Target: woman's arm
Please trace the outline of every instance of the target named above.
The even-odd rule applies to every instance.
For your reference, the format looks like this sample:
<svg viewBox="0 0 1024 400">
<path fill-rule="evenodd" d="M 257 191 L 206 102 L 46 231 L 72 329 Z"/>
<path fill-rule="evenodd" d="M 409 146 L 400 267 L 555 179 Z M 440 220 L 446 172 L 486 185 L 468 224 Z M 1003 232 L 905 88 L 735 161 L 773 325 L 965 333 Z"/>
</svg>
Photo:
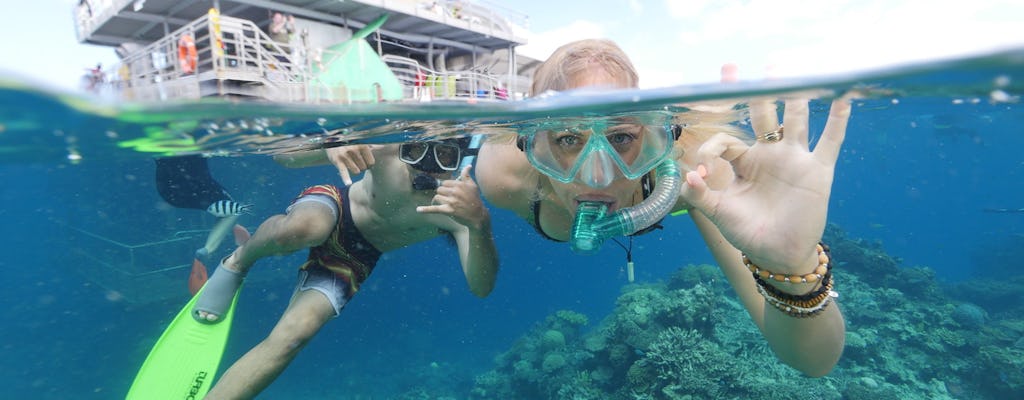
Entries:
<svg viewBox="0 0 1024 400">
<path fill-rule="evenodd" d="M 844 318 L 835 304 L 827 307 L 819 314 L 808 318 L 794 318 L 770 306 L 766 306 L 765 300 L 759 293 L 751 273 L 742 262 L 741 252 L 731 245 L 712 222 L 698 210 L 690 214 L 714 257 L 742 303 L 778 358 L 792 367 L 812 377 L 818 377 L 827 374 L 839 360 L 844 346 L 845 333 Z M 805 267 L 808 271 L 813 270 L 816 264 Z M 810 286 L 805 291 L 813 290 Z"/>
<path fill-rule="evenodd" d="M 851 107 L 846 99 L 834 101 L 823 134 L 812 152 L 808 147 L 808 102 L 804 100 L 787 100 L 784 118 L 784 132 L 780 140 L 766 139 L 765 134 L 780 128 L 774 100 L 751 102 L 751 124 L 759 138 L 754 145 L 749 145 L 733 136 L 719 134 L 697 148 L 697 168 L 687 173 L 681 196 L 698 211 L 691 213 L 706 242 L 745 306 L 777 355 L 783 361 L 809 375 L 820 376 L 830 371 L 841 355 L 845 336 L 844 320 L 832 298 L 827 296 L 815 304 L 828 305 L 819 313 L 809 314 L 814 308 L 802 300 L 792 298 L 818 289 L 819 283 L 791 283 L 765 279 L 763 283 L 779 294 L 767 295 L 799 305 L 798 317 L 789 315 L 767 301 L 744 262 L 739 248 L 748 255 L 751 263 L 776 274 L 803 276 L 815 270 L 819 264 L 816 247 L 824 230 L 835 165 L 844 136 Z M 735 177 L 723 187 L 708 187 L 708 180 L 723 172 L 732 173 Z"/>
</svg>

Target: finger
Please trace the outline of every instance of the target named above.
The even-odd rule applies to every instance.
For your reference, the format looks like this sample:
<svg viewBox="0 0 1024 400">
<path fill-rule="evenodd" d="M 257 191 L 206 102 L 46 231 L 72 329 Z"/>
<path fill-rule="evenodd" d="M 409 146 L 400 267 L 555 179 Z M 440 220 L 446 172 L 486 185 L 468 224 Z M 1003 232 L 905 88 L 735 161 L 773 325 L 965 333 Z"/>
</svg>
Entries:
<svg viewBox="0 0 1024 400">
<path fill-rule="evenodd" d="M 339 174 L 343 182 L 346 186 L 348 186 L 352 185 L 352 180 L 350 175 L 348 169 L 342 166 L 338 166 L 338 168 Z"/>
<path fill-rule="evenodd" d="M 834 165 L 838 158 L 842 143 L 844 141 L 849 118 L 851 113 L 851 104 L 848 99 L 840 98 L 833 101 L 830 111 L 829 117 L 826 123 L 823 133 L 816 146 L 813 153 L 825 162 Z"/>
<path fill-rule="evenodd" d="M 375 158 L 373 154 L 371 146 L 364 146 L 360 148 L 362 156 L 367 168 L 375 164 Z"/>
<path fill-rule="evenodd" d="M 720 133 L 713 136 L 703 144 L 700 147 L 697 152 L 697 159 L 698 165 L 706 168 L 707 172 L 704 176 L 714 173 L 713 166 L 715 160 L 721 158 L 731 163 L 748 150 L 749 146 L 737 137 L 728 134 Z"/>
<path fill-rule="evenodd" d="M 361 171 L 365 170 L 367 167 L 366 163 L 361 154 L 357 153 L 353 153 L 349 159 L 348 157 L 348 164 L 352 166 L 353 170 L 353 173 L 357 174 Z"/>
<path fill-rule="evenodd" d="M 420 206 L 416 206 L 416 211 L 420 213 L 435 214 L 444 214 L 449 215 L 454 214 L 454 209 L 450 205 L 446 204 L 438 204 L 440 205 Z"/>
<path fill-rule="evenodd" d="M 770 98 L 758 98 L 750 101 L 749 105 L 751 125 L 755 135 L 759 135 L 776 130 L 779 124 L 778 121 L 777 107 L 774 99 Z"/>
<path fill-rule="evenodd" d="M 685 176 L 686 181 L 681 190 L 681 196 L 686 202 L 699 210 L 707 216 L 711 217 L 719 202 L 720 194 L 710 189 L 705 181 L 697 171 L 690 171 Z"/>
<path fill-rule="evenodd" d="M 471 179 L 470 170 L 472 169 L 472 165 L 467 165 L 461 172 L 457 180 L 464 181 L 470 181 Z"/>
<path fill-rule="evenodd" d="M 807 99 L 794 99 L 785 101 L 785 106 L 783 124 L 785 129 L 784 131 L 783 142 L 799 145 L 806 149 L 808 145 L 808 130 L 809 108 Z"/>
<path fill-rule="evenodd" d="M 455 204 L 456 200 L 453 196 L 438 193 L 432 198 L 431 205 L 451 205 Z"/>
<path fill-rule="evenodd" d="M 356 175 L 362 172 L 363 170 L 356 161 L 349 157 L 345 157 L 342 161 L 348 170 L 349 174 Z"/>
<path fill-rule="evenodd" d="M 435 191 L 436 195 L 449 196 L 456 193 L 455 185 L 454 181 L 446 180 L 445 181 L 441 181 L 441 185 L 436 188 Z M 436 203 L 437 198 L 438 197 L 434 197 Z"/>
</svg>

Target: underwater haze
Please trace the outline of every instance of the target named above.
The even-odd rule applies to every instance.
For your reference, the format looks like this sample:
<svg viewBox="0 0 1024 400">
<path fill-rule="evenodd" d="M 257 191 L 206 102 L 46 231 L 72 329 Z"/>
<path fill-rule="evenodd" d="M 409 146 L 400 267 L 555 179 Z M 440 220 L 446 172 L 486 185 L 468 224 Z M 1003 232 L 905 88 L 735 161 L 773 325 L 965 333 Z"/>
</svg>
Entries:
<svg viewBox="0 0 1024 400">
<path fill-rule="evenodd" d="M 577 93 L 507 103 L 367 105 L 341 109 L 322 106 L 207 102 L 160 104 L 126 104 L 62 93 L 0 77 L 0 251 L 5 284 L 0 303 L 0 383 L 10 399 L 123 399 L 154 342 L 190 297 L 187 285 L 193 254 L 217 219 L 203 211 L 174 208 L 159 197 L 154 180 L 155 158 L 196 153 L 208 157 L 212 174 L 236 199 L 255 207 L 238 221 L 252 232 L 264 218 L 282 212 L 303 188 L 318 183 L 341 184 L 333 166 L 285 170 L 268 155 L 352 143 L 382 143 L 422 137 L 427 132 L 457 133 L 509 129 L 536 118 L 585 116 L 616 111 L 664 110 L 680 104 L 802 92 L 821 95 L 811 106 L 811 132 L 821 132 L 831 96 L 858 92 L 835 177 L 826 236 L 836 262 L 836 290 L 847 321 L 846 349 L 837 367 L 825 378 L 805 378 L 776 359 L 721 274 L 688 217 L 667 217 L 664 229 L 633 239 L 636 282 L 627 282 L 624 250 L 608 242 L 596 256 L 575 255 L 567 244 L 548 242 L 509 211 L 490 209 L 501 265 L 497 288 L 484 300 L 468 292 L 453 246 L 439 239 L 385 254 L 366 283 L 339 317 L 328 323 L 259 399 L 673 399 L 698 398 L 817 399 L 1024 399 L 1024 105 L 1024 48 L 978 57 L 822 78 L 595 93 Z M 266 336 L 286 307 L 306 252 L 260 260 L 242 289 L 220 373 Z M 233 249 L 225 242 L 217 258 Z"/>
</svg>

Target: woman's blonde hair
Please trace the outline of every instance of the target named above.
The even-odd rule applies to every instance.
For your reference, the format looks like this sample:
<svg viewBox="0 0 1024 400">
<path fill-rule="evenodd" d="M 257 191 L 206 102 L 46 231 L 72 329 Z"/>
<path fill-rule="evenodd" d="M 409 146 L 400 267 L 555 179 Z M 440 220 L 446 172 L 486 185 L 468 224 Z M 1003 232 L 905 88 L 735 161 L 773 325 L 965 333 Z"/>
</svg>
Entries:
<svg viewBox="0 0 1024 400">
<path fill-rule="evenodd" d="M 638 87 L 639 79 L 635 68 L 625 53 L 614 42 L 604 39 L 585 39 L 566 44 L 558 48 L 535 72 L 531 89 L 531 95 L 536 95 L 549 90 L 561 91 L 574 88 L 570 85 L 581 76 L 591 71 L 595 68 L 602 70 L 610 76 L 620 80 L 623 85 L 630 88 Z"/>
<path fill-rule="evenodd" d="M 635 68 L 627 56 L 618 45 L 608 39 L 584 39 L 565 44 L 556 49 L 551 56 L 540 65 L 534 74 L 531 89 L 531 97 L 550 90 L 559 91 L 573 89 L 572 83 L 586 74 L 592 72 L 595 67 L 599 68 L 609 75 L 618 79 L 623 79 L 621 83 L 631 88 L 638 87 L 639 79 Z M 489 140 L 496 143 L 515 143 L 518 134 L 510 133 L 489 136 Z"/>
</svg>

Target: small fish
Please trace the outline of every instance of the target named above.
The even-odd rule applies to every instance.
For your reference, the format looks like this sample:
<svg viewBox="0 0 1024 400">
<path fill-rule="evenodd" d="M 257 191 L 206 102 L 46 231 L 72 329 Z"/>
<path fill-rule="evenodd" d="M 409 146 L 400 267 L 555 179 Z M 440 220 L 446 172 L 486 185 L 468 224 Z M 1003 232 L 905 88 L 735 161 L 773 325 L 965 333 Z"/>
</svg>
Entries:
<svg viewBox="0 0 1024 400">
<path fill-rule="evenodd" d="M 240 215 L 244 213 L 251 214 L 250 210 L 254 206 L 251 204 L 243 204 L 230 200 L 220 200 L 210 205 L 207 209 L 208 212 L 213 215 L 219 217 L 224 217 L 236 215 Z"/>
</svg>

